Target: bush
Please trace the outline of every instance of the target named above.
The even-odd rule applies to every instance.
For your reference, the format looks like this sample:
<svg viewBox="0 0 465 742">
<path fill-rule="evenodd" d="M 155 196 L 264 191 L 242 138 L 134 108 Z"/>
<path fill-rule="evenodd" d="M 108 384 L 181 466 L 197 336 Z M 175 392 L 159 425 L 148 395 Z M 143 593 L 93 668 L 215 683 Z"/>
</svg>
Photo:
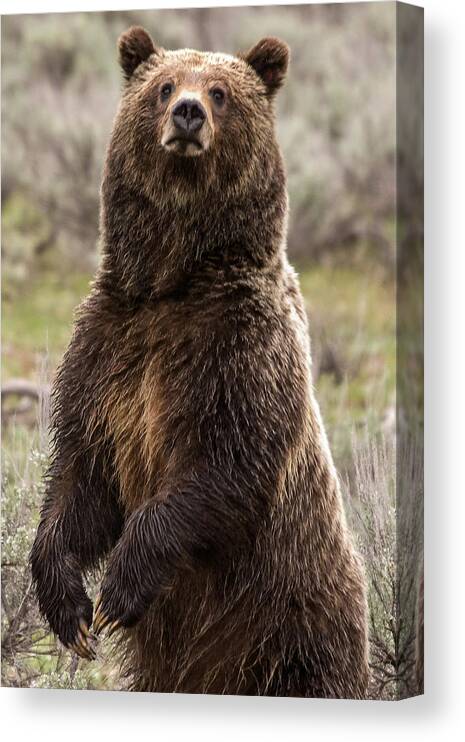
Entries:
<svg viewBox="0 0 465 742">
<path fill-rule="evenodd" d="M 417 594 L 422 570 L 423 540 L 423 473 L 421 444 L 419 435 L 413 439 L 393 439 L 389 441 L 379 435 L 374 441 L 354 442 L 354 477 L 352 486 L 348 488 L 352 495 L 346 498 L 349 519 L 357 538 L 358 547 L 364 560 L 369 589 L 368 593 L 372 674 L 371 683 L 371 697 L 386 700 L 408 697 L 420 692 L 416 675 Z"/>
</svg>

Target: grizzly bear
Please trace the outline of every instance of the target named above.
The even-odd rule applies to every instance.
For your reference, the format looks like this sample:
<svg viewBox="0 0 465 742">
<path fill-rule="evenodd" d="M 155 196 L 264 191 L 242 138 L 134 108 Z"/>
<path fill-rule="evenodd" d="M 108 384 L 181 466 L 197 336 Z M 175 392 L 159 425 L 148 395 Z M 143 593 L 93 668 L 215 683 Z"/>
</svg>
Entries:
<svg viewBox="0 0 465 742">
<path fill-rule="evenodd" d="M 288 696 L 363 698 L 368 684 L 366 597 L 363 572 L 346 526 L 338 481 L 313 391 L 306 315 L 296 276 L 286 258 L 287 193 L 283 162 L 275 135 L 274 99 L 287 74 L 289 48 L 277 38 L 265 38 L 243 56 L 157 48 L 144 30 L 136 26 L 120 36 L 119 52 L 125 83 L 107 154 L 101 193 L 101 263 L 90 294 L 78 310 L 73 335 L 54 382 L 52 457 L 46 484 L 46 495 L 30 560 L 40 608 L 62 643 L 87 659 L 95 657 L 93 635 L 118 631 L 124 666 L 134 690 L 147 691 Z M 106 566 L 94 611 L 83 580 L 102 564 Z"/>
</svg>

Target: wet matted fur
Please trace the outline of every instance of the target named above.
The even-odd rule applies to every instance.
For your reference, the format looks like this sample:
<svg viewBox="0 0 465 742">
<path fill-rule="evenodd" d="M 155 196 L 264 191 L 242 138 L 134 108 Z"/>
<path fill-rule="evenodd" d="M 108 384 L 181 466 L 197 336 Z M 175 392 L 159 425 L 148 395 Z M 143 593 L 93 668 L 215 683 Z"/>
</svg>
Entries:
<svg viewBox="0 0 465 742">
<path fill-rule="evenodd" d="M 363 698 L 368 682 L 366 598 L 363 572 L 346 527 L 338 482 L 312 387 L 307 321 L 297 279 L 286 258 L 287 195 L 285 174 L 274 128 L 274 98 L 288 71 L 288 46 L 276 39 L 263 39 L 246 56 L 157 49 L 144 29 L 132 28 L 119 39 L 120 59 L 126 80 L 107 155 L 102 187 L 101 229 L 102 261 L 91 292 L 78 311 L 73 336 L 54 383 L 53 449 L 42 516 L 30 561 L 41 610 L 62 641 L 84 656 L 92 656 L 86 634 L 92 622 L 92 604 L 85 591 L 83 576 L 108 558 L 93 628 L 119 630 L 126 666 L 135 690 Z M 188 95 L 197 101 L 205 118 L 197 141 L 187 142 L 172 139 L 174 106 Z"/>
</svg>

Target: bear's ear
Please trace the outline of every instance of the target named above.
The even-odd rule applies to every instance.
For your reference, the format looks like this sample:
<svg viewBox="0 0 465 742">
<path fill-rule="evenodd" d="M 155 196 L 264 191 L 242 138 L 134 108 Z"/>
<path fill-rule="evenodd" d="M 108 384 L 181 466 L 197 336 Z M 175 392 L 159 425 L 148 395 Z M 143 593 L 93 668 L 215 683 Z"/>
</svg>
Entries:
<svg viewBox="0 0 465 742">
<path fill-rule="evenodd" d="M 269 96 L 273 96 L 282 85 L 285 79 L 289 62 L 290 53 L 288 45 L 277 38 L 271 37 L 265 37 L 244 55 L 240 55 L 255 71 L 260 77 L 266 86 Z"/>
<path fill-rule="evenodd" d="M 136 68 L 143 62 L 147 60 L 150 55 L 156 52 L 154 44 L 149 34 L 141 27 L 133 26 L 120 36 L 118 42 L 119 62 L 122 68 L 125 78 L 129 80 Z"/>
</svg>

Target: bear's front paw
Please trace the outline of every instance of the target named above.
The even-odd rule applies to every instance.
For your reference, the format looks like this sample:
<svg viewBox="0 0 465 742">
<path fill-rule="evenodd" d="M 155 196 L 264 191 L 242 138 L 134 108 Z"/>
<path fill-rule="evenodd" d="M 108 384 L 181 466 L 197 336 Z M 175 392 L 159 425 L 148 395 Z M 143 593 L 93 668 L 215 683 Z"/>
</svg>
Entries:
<svg viewBox="0 0 465 742">
<path fill-rule="evenodd" d="M 60 551 L 53 542 L 48 552 L 36 539 L 31 555 L 31 568 L 41 615 L 45 618 L 53 632 L 65 647 L 74 651 L 79 656 L 89 660 L 96 659 L 90 634 L 93 607 L 84 587 L 80 564 L 75 555 Z"/>
<path fill-rule="evenodd" d="M 81 618 L 79 621 L 79 627 L 72 642 L 66 646 L 84 659 L 93 660 L 96 658 L 96 653 L 90 642 L 91 642 L 91 637 L 89 627 L 85 619 Z"/>
<path fill-rule="evenodd" d="M 86 595 L 86 600 L 81 604 L 71 603 L 65 598 L 58 611 L 54 611 L 53 617 L 51 617 L 50 624 L 64 646 L 76 653 L 79 657 L 89 660 L 94 660 L 96 656 L 95 651 L 91 643 L 90 626 L 92 614 L 92 604 Z"/>
<path fill-rule="evenodd" d="M 128 590 L 120 586 L 112 585 L 111 580 L 105 579 L 100 593 L 95 604 L 92 628 L 95 635 L 99 635 L 107 627 L 109 636 L 118 629 L 123 628 L 129 628 L 133 626 L 140 620 L 146 609 L 146 604 L 134 594 L 129 594 Z"/>
<path fill-rule="evenodd" d="M 120 628 L 131 628 L 141 619 L 158 592 L 159 583 L 155 560 L 153 559 L 149 544 L 145 544 L 141 538 L 148 528 L 142 528 L 145 512 L 141 512 L 127 524 L 123 535 L 110 556 L 102 583 L 99 597 L 96 603 L 93 620 L 93 631 L 97 636 L 106 627 L 110 634 Z"/>
</svg>

